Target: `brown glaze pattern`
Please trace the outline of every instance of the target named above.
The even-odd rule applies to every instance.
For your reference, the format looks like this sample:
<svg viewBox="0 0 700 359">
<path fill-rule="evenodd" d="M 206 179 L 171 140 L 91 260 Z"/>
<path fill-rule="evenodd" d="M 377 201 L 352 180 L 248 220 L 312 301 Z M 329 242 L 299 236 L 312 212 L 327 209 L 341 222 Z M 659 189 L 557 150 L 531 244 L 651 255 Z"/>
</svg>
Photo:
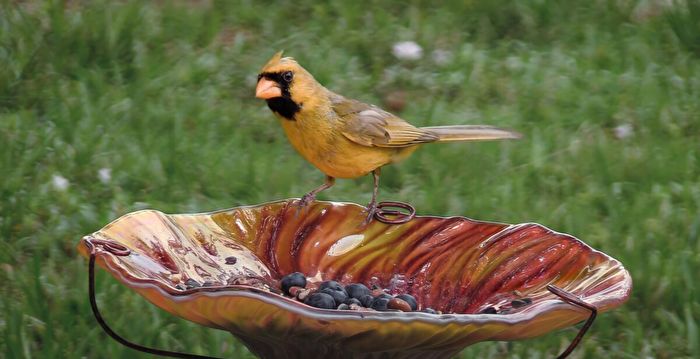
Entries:
<svg viewBox="0 0 700 359">
<path fill-rule="evenodd" d="M 95 238 L 119 242 L 132 250 L 131 256 L 119 257 L 100 252 L 97 262 L 125 284 L 165 310 L 200 324 L 230 331 L 241 338 L 252 351 L 263 357 L 298 357 L 316 355 L 339 357 L 449 357 L 468 345 L 485 340 L 512 340 L 537 336 L 585 320 L 588 314 L 559 300 L 544 287 L 552 284 L 571 292 L 604 311 L 620 306 L 630 295 L 631 277 L 619 262 L 568 235 L 558 233 L 534 223 L 514 225 L 476 221 L 461 217 L 418 217 L 405 224 L 392 225 L 374 221 L 364 228 L 359 226 L 364 218 L 363 207 L 346 203 L 316 202 L 298 214 L 294 199 L 203 214 L 168 215 L 155 211 L 139 211 L 124 216 L 83 239 Z M 408 293 L 417 297 L 420 307 L 431 307 L 448 314 L 337 311 L 312 308 L 274 293 L 279 277 L 298 270 L 317 281 L 332 279 L 345 283 L 356 282 L 379 285 L 393 293 Z M 522 296 L 531 298 L 534 303 L 514 309 L 509 302 Z M 209 287 L 183 290 L 185 281 L 191 278 Z M 475 314 L 489 306 L 499 308 L 499 314 Z M 80 245 L 80 251 L 86 255 L 86 245 Z"/>
</svg>

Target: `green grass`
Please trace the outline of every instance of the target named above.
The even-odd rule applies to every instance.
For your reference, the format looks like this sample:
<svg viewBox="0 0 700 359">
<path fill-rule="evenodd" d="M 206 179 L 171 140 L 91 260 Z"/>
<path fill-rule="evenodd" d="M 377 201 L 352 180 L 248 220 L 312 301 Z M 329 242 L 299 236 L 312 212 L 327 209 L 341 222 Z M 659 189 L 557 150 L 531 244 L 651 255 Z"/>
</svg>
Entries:
<svg viewBox="0 0 700 359">
<path fill-rule="evenodd" d="M 173 213 L 203 211 L 299 196 L 322 182 L 323 176 L 293 151 L 265 104 L 252 97 L 256 72 L 275 51 L 285 49 L 332 90 L 383 106 L 387 95 L 403 92 L 409 100 L 399 113 L 417 125 L 485 123 L 518 129 L 526 136 L 519 142 L 425 146 L 408 160 L 383 171 L 380 199 L 410 200 L 422 214 L 457 215 L 512 223 L 534 221 L 571 234 L 622 261 L 635 279 L 631 300 L 620 309 L 601 315 L 575 356 L 579 358 L 699 358 L 700 265 L 700 6 L 693 0 L 667 8 L 658 1 L 474 1 L 437 7 L 426 1 L 379 3 L 372 6 L 347 2 L 293 6 L 280 2 L 240 1 L 121 2 L 89 1 L 18 3 L 0 0 L 0 275 L 0 355 L 9 358 L 132 358 L 134 353 L 106 337 L 92 319 L 87 299 L 87 262 L 74 250 L 79 238 L 127 212 L 147 207 Z M 206 329 L 166 314 L 100 271 L 98 278 L 98 300 L 115 330 L 142 344 L 209 355 L 247 358 L 248 351 L 226 332 Z M 575 334 L 574 328 L 519 343 L 480 343 L 465 350 L 463 357 L 504 358 L 547 358 L 562 350 Z M 372 185 L 370 178 L 342 180 L 320 198 L 367 203 Z M 423 61 L 400 61 L 390 53 L 393 43 L 413 39 L 425 49 Z M 430 55 L 437 49 L 451 52 L 449 62 L 437 66 Z M 616 126 L 631 126 L 632 135 L 621 140 L 615 136 Z M 102 183 L 97 175 L 100 168 L 112 169 L 111 181 Z M 65 191 L 54 188 L 54 175 L 70 181 Z"/>
</svg>

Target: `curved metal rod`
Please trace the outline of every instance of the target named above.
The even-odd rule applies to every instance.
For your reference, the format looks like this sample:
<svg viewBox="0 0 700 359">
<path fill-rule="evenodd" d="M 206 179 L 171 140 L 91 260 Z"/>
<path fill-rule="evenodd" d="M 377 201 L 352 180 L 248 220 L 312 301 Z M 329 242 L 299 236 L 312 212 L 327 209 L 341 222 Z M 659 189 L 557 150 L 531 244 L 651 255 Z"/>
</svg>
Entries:
<svg viewBox="0 0 700 359">
<path fill-rule="evenodd" d="M 574 339 L 570 344 L 556 359 L 563 359 L 569 356 L 579 344 L 586 333 L 592 325 L 597 315 L 597 308 L 594 306 L 585 302 L 578 297 L 567 291 L 553 285 L 547 285 L 547 289 L 564 301 L 570 304 L 589 310 L 591 313 L 589 317 L 580 330 Z"/>
<path fill-rule="evenodd" d="M 411 220 L 415 217 L 416 211 L 414 207 L 408 203 L 395 201 L 384 201 L 377 204 L 377 210 L 375 214 L 374 213 L 375 218 L 381 222 L 388 224 L 400 224 L 405 223 Z M 391 207 L 405 210 L 409 213 L 405 213 L 397 210 L 389 209 L 383 209 L 386 207 Z M 386 216 L 399 216 L 393 219 Z"/>
<path fill-rule="evenodd" d="M 115 242 L 91 238 L 85 240 L 90 249 L 89 266 L 89 298 L 92 311 L 97 321 L 103 330 L 112 338 L 116 341 L 125 346 L 138 351 L 161 356 L 179 358 L 212 359 L 219 359 L 215 357 L 205 356 L 175 352 L 151 348 L 130 342 L 116 333 L 107 325 L 98 308 L 95 296 L 95 265 L 96 255 L 98 250 L 97 246 L 100 246 L 102 250 L 117 256 L 128 256 L 131 252 L 127 247 Z"/>
<path fill-rule="evenodd" d="M 112 241 L 93 238 L 88 238 L 90 239 L 85 239 L 85 241 L 92 254 L 96 253 L 97 249 L 96 247 L 97 245 L 101 246 L 103 250 L 114 255 L 119 256 L 127 256 L 131 254 L 131 251 L 125 246 L 119 243 Z"/>
</svg>

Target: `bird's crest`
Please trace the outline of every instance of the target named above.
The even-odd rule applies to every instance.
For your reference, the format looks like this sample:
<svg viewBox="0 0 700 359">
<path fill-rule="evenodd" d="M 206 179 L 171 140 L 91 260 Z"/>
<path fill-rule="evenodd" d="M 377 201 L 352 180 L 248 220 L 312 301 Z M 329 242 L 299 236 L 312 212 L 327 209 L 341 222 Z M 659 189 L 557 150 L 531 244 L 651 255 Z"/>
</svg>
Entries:
<svg viewBox="0 0 700 359">
<path fill-rule="evenodd" d="M 296 61 L 291 57 L 282 57 L 283 53 L 283 51 L 278 51 L 280 52 L 275 53 L 270 59 L 263 67 L 261 72 L 265 72 L 266 70 L 277 66 L 278 65 L 289 63 L 295 63 L 296 65 Z"/>
</svg>

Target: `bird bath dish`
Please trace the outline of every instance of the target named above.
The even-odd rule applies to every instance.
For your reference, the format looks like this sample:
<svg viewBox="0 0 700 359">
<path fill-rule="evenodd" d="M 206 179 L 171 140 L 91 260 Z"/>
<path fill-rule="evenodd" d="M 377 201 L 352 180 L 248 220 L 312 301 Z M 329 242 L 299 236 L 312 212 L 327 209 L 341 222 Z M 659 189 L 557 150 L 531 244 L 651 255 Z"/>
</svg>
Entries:
<svg viewBox="0 0 700 359">
<path fill-rule="evenodd" d="M 226 330 L 238 337 L 256 355 L 267 358 L 286 357 L 451 357 L 470 344 L 490 340 L 516 340 L 534 337 L 587 320 L 591 312 L 563 301 L 547 287 L 552 284 L 604 312 L 623 304 L 631 293 L 631 278 L 620 262 L 568 235 L 531 223 L 514 225 L 477 221 L 462 217 L 418 216 L 404 224 L 387 224 L 376 220 L 361 228 L 365 208 L 355 204 L 317 201 L 297 213 L 296 200 L 286 200 L 207 213 L 168 215 L 151 209 L 127 214 L 81 240 L 79 251 L 86 256 L 94 253 L 95 262 L 127 286 L 169 313 L 208 327 Z M 280 293 L 279 282 L 284 275 L 300 271 L 312 282 L 335 280 L 343 284 L 362 283 L 388 289 L 389 294 L 413 294 L 421 308 L 432 307 L 443 314 L 316 309 Z"/>
</svg>

